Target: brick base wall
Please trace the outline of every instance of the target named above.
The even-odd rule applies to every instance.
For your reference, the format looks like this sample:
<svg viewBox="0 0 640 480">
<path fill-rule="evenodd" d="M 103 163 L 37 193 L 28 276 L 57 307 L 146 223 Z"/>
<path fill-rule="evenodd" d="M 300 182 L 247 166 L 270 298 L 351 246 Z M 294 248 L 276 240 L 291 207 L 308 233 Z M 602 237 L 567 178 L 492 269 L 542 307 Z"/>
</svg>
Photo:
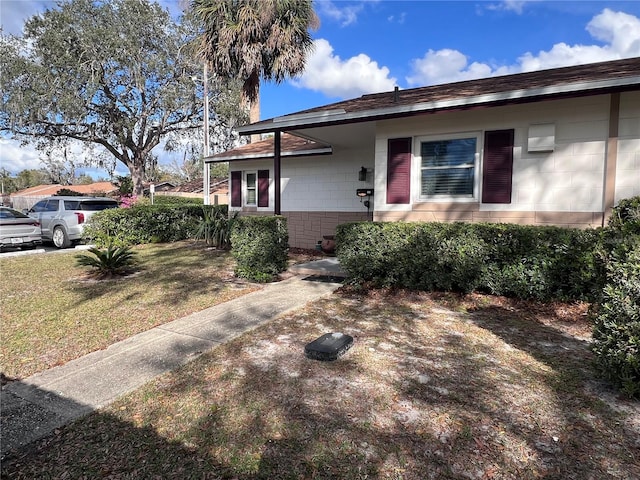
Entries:
<svg viewBox="0 0 640 480">
<path fill-rule="evenodd" d="M 503 211 L 480 211 L 478 205 L 452 204 L 439 206 L 434 206 L 430 208 L 424 205 L 418 206 L 411 211 L 399 212 L 375 212 L 374 221 L 403 221 L 452 222 L 459 221 L 476 223 L 480 222 L 501 223 L 511 223 L 527 225 L 551 225 L 575 228 L 599 227 L 603 225 L 603 212 L 525 212 Z"/>
<path fill-rule="evenodd" d="M 289 246 L 299 248 L 314 249 L 317 242 L 322 240 L 323 236 L 328 235 L 335 235 L 337 225 L 350 222 L 371 220 L 371 216 L 365 212 L 282 212 L 287 219 L 289 234 Z"/>
</svg>

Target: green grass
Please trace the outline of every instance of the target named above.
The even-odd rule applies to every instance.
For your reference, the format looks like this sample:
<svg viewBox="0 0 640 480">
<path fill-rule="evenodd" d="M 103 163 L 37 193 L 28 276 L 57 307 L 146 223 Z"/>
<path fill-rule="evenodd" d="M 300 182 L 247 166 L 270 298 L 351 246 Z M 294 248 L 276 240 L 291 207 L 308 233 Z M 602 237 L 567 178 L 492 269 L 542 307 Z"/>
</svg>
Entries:
<svg viewBox="0 0 640 480">
<path fill-rule="evenodd" d="M 164 244 L 135 247 L 139 268 L 133 275 L 97 281 L 89 274 L 90 270 L 76 265 L 75 252 L 0 258 L 0 292 L 2 292 L 0 362 L 2 373 L 11 378 L 22 378 L 66 362 L 156 326 L 236 297 L 257 287 L 233 278 L 233 261 L 229 253 L 205 248 L 202 243 L 181 242 L 173 244 Z"/>
<path fill-rule="evenodd" d="M 589 347 L 590 327 L 584 315 L 586 305 L 540 304 L 476 295 L 465 296 L 373 291 L 364 296 L 343 292 L 308 305 L 212 350 L 175 371 L 159 377 L 133 393 L 4 461 L 2 474 L 11 479 L 54 478 L 281 479 L 619 479 L 640 478 L 639 432 L 640 403 L 621 400 L 593 376 Z M 331 330 L 354 335 L 354 347 L 337 362 L 319 362 L 304 358 L 304 344 Z"/>
</svg>

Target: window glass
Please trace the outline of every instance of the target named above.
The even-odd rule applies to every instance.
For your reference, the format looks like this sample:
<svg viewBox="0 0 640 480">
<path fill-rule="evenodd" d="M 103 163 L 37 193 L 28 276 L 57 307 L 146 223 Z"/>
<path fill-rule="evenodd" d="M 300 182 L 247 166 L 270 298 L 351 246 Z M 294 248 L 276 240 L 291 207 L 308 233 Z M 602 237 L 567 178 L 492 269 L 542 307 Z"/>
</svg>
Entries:
<svg viewBox="0 0 640 480">
<path fill-rule="evenodd" d="M 421 142 L 421 196 L 473 196 L 475 170 L 476 138 L 453 139 Z"/>
<path fill-rule="evenodd" d="M 31 208 L 31 211 L 36 212 L 42 212 L 46 210 L 47 200 L 42 200 L 38 202 Z"/>
<path fill-rule="evenodd" d="M 54 212 L 58 211 L 59 204 L 59 200 L 48 200 L 43 210 L 41 211 L 50 212 Z"/>
<path fill-rule="evenodd" d="M 80 202 L 79 209 L 86 211 L 100 211 L 111 208 L 117 208 L 117 201 L 99 200 L 92 200 L 90 201 L 84 201 Z"/>
<path fill-rule="evenodd" d="M 75 201 L 69 200 L 65 200 L 64 202 L 64 206 L 65 210 L 77 210 L 80 202 L 76 200 Z"/>
<path fill-rule="evenodd" d="M 256 181 L 257 173 L 246 173 L 246 187 L 247 191 L 246 202 L 247 205 L 256 205 L 256 201 L 257 197 L 256 192 Z"/>
</svg>

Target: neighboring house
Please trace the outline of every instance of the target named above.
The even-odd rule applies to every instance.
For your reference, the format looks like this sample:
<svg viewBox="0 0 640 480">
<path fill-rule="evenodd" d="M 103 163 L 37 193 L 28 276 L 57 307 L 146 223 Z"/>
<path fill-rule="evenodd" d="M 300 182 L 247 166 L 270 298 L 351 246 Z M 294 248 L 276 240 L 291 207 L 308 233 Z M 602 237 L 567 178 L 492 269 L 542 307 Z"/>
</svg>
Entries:
<svg viewBox="0 0 640 480">
<path fill-rule="evenodd" d="M 198 179 L 168 188 L 159 191 L 156 185 L 155 195 L 177 196 L 192 198 L 203 198 L 203 179 Z M 210 205 L 228 204 L 228 178 L 212 178 L 210 182 Z"/>
<path fill-rule="evenodd" d="M 10 194 L 11 203 L 15 209 L 19 210 L 28 209 L 40 200 L 50 196 L 55 195 L 62 189 L 71 190 L 86 196 L 101 196 L 110 195 L 118 191 L 118 187 L 110 182 L 105 181 L 103 182 L 96 182 L 91 184 L 73 185 L 61 185 L 59 184 L 35 186 Z"/>
<path fill-rule="evenodd" d="M 334 234 L 336 225 L 352 220 L 509 222 L 523 224 L 592 227 L 604 225 L 613 206 L 620 199 L 640 194 L 640 58 L 628 59 L 374 94 L 255 123 L 240 128 L 241 134 L 273 134 L 272 138 L 206 158 L 208 162 L 230 162 L 230 209 L 254 214 L 282 214 L 288 218 L 290 246 L 311 248 L 324 236 Z"/>
</svg>

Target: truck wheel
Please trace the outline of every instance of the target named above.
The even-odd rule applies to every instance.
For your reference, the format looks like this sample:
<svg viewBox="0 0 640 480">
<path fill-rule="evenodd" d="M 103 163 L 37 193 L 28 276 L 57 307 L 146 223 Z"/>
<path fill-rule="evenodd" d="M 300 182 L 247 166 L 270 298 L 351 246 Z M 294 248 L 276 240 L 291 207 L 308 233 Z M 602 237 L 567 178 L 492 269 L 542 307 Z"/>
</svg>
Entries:
<svg viewBox="0 0 640 480">
<path fill-rule="evenodd" d="M 66 232 L 64 228 L 60 226 L 56 226 L 53 231 L 52 239 L 55 246 L 60 249 L 70 247 L 71 243 Z"/>
</svg>

